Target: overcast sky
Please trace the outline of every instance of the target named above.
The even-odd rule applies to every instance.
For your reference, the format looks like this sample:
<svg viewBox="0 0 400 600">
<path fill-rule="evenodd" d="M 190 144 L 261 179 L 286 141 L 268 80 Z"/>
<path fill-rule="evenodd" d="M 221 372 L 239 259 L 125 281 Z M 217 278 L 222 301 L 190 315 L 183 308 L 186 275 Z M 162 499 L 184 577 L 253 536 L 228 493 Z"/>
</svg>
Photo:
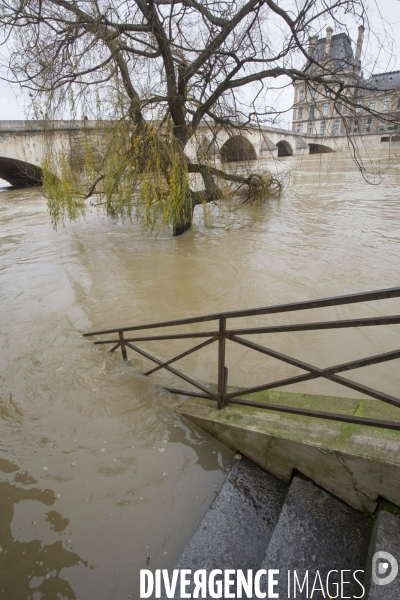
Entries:
<svg viewBox="0 0 400 600">
<path fill-rule="evenodd" d="M 375 36 L 367 36 L 365 40 L 365 54 L 363 58 L 363 66 L 366 75 L 375 72 L 383 72 L 391 70 L 400 70 L 400 0 L 370 0 L 370 18 L 377 34 L 383 39 L 386 33 L 388 37 L 385 41 L 385 51 L 380 51 Z M 8 84 L 0 80 L 0 120 L 16 120 L 25 118 L 25 106 L 26 96 L 21 95 L 19 88 Z M 291 87 L 285 94 L 286 105 L 290 106 L 292 94 Z M 357 24 L 350 31 L 353 40 L 357 39 Z M 288 121 L 291 115 L 288 115 L 284 121 Z M 390 48 L 390 41 L 394 43 Z M 327 21 L 326 26 L 331 25 Z"/>
</svg>

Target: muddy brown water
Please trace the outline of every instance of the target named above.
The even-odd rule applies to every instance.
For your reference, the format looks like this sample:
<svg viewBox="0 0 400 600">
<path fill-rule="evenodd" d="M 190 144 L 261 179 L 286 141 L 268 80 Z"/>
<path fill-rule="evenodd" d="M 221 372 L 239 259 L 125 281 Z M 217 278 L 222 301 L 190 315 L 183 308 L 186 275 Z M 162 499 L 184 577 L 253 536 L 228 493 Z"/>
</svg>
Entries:
<svg viewBox="0 0 400 600">
<path fill-rule="evenodd" d="M 139 568 L 168 568 L 174 564 L 221 486 L 232 461 L 232 453 L 176 415 L 169 407 L 170 396 L 160 385 L 179 382 L 160 372 L 148 379 L 140 373 L 150 364 L 130 354 L 131 366 L 82 337 L 83 332 L 121 325 L 142 323 L 390 287 L 400 284 L 400 157 L 379 155 L 383 180 L 380 186 L 368 186 L 350 159 L 332 154 L 282 160 L 277 168 L 293 169 L 282 197 L 246 214 L 229 213 L 230 227 L 216 215 L 206 227 L 199 212 L 194 230 L 175 240 L 167 230 L 156 237 L 143 233 L 136 224 L 117 222 L 95 213 L 54 232 L 40 190 L 1 189 L 0 196 L 0 342 L 1 346 L 0 447 L 0 598 L 6 600 L 61 598 L 88 600 L 139 598 Z M 310 332 L 269 336 L 268 344 L 321 367 L 400 348 L 400 326 L 336 332 Z M 295 369 L 227 344 L 230 385 L 250 385 L 298 373 Z M 400 300 L 394 299 L 362 305 L 237 321 L 237 325 L 295 322 L 311 319 L 400 314 Z M 398 396 L 399 366 L 392 362 L 351 373 L 353 378 Z M 204 382 L 216 382 L 216 347 L 212 346 L 181 361 L 180 369 Z M 332 383 L 315 381 L 287 389 L 354 397 L 358 395 Z M 142 345 L 165 359 L 191 344 L 180 342 Z"/>
</svg>

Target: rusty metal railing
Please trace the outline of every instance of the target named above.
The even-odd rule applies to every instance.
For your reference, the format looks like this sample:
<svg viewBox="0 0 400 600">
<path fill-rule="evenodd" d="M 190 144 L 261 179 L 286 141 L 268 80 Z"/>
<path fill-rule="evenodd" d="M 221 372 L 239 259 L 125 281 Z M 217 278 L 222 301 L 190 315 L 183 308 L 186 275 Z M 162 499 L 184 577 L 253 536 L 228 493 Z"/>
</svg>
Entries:
<svg viewBox="0 0 400 600">
<path fill-rule="evenodd" d="M 226 404 L 237 404 L 270 410 L 395 430 L 400 431 L 400 422 L 383 420 L 265 403 L 241 398 L 253 393 L 319 378 L 324 378 L 394 406 L 400 409 L 400 399 L 346 378 L 338 374 L 350 370 L 393 360 L 400 358 L 400 349 L 326 368 L 320 368 L 250 341 L 240 336 L 245 335 L 376 326 L 395 324 L 400 324 L 400 315 L 380 317 L 317 322 L 236 329 L 227 329 L 227 323 L 231 319 L 313 309 L 400 297 L 400 287 L 389 289 L 266 307 L 205 315 L 197 317 L 84 333 L 84 337 L 118 333 L 118 339 L 110 339 L 96 340 L 94 344 L 113 344 L 110 353 L 121 347 L 122 358 L 127 361 L 127 347 L 158 365 L 144 374 L 149 375 L 160 369 L 165 369 L 193 386 L 198 391 L 190 391 L 172 388 L 166 388 L 172 393 L 212 400 L 216 402 L 219 410 Z M 303 374 L 232 392 L 227 392 L 228 371 L 225 361 L 226 339 L 299 368 L 306 372 Z M 215 342 L 218 342 L 218 386 L 216 392 L 172 367 L 171 364 Z M 205 338 L 208 339 L 166 361 L 158 359 L 132 343 L 136 342 L 171 340 Z M 209 321 L 218 321 L 218 329 L 212 331 L 126 337 L 128 332 L 201 323 Z"/>
</svg>

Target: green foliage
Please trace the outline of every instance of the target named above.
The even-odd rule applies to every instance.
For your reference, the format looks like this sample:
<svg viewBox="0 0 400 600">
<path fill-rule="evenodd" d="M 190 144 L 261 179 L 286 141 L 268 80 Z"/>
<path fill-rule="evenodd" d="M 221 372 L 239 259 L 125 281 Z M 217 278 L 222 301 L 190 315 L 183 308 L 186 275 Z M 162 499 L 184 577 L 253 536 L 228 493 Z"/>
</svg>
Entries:
<svg viewBox="0 0 400 600">
<path fill-rule="evenodd" d="M 54 165 L 47 155 L 42 163 L 43 183 L 43 187 L 44 193 L 47 198 L 48 208 L 53 226 L 56 228 L 59 223 L 64 221 L 66 217 L 73 220 L 85 214 L 86 204 L 82 196 L 77 194 L 75 178 L 67 157 L 64 153 L 59 153 L 58 171 L 60 177 L 54 176 Z"/>
<path fill-rule="evenodd" d="M 101 198 L 95 205 L 104 205 L 107 215 L 125 219 L 134 216 L 139 219 L 145 228 L 152 231 L 163 226 L 179 223 L 183 214 L 191 215 L 192 205 L 186 159 L 168 127 L 158 128 L 147 124 L 139 129 L 128 121 L 121 121 L 114 124 L 103 125 L 97 130 L 88 130 L 76 139 L 71 139 L 68 145 L 56 146 L 53 135 L 49 135 L 43 166 L 44 174 L 43 186 L 53 226 L 84 214 L 93 201 L 88 198 Z M 92 183 L 98 181 L 93 191 Z"/>
</svg>

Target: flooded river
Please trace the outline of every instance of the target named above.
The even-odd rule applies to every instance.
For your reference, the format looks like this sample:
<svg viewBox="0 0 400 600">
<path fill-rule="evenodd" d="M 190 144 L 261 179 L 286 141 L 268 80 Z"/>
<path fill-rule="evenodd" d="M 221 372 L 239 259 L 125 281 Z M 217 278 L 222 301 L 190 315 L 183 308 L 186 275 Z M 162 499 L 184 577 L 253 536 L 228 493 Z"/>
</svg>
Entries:
<svg viewBox="0 0 400 600">
<path fill-rule="evenodd" d="M 171 568 L 221 486 L 233 459 L 233 454 L 176 415 L 168 406 L 170 396 L 158 385 L 178 382 L 161 371 L 147 380 L 141 373 L 150 364 L 130 354 L 131 366 L 82 337 L 83 332 L 111 327 L 392 287 L 400 284 L 400 157 L 380 155 L 383 182 L 378 186 L 366 185 L 351 160 L 337 155 L 317 155 L 288 159 L 284 165 L 292 170 L 282 197 L 239 217 L 228 228 L 217 216 L 206 228 L 199 213 L 194 229 L 178 239 L 165 230 L 156 238 L 141 231 L 136 224 L 119 223 L 95 213 L 54 232 L 40 190 L 0 190 L 0 342 L 1 346 L 0 447 L 0 600 L 59 598 L 90 600 L 139 598 L 139 568 Z M 268 344 L 321 367 L 400 348 L 400 325 L 351 331 L 278 334 L 268 338 Z M 295 369 L 227 344 L 227 358 L 231 385 L 250 385 L 298 373 Z M 360 306 L 340 307 L 299 315 L 260 317 L 245 325 L 400 313 L 400 300 L 393 299 Z M 398 396 L 399 378 L 395 361 L 352 373 L 353 378 Z M 181 362 L 182 370 L 207 384 L 216 382 L 216 350 L 213 345 Z M 352 397 L 358 394 L 327 382 L 312 381 L 292 389 Z M 168 358 L 191 344 L 143 344 L 161 358 Z"/>
</svg>

